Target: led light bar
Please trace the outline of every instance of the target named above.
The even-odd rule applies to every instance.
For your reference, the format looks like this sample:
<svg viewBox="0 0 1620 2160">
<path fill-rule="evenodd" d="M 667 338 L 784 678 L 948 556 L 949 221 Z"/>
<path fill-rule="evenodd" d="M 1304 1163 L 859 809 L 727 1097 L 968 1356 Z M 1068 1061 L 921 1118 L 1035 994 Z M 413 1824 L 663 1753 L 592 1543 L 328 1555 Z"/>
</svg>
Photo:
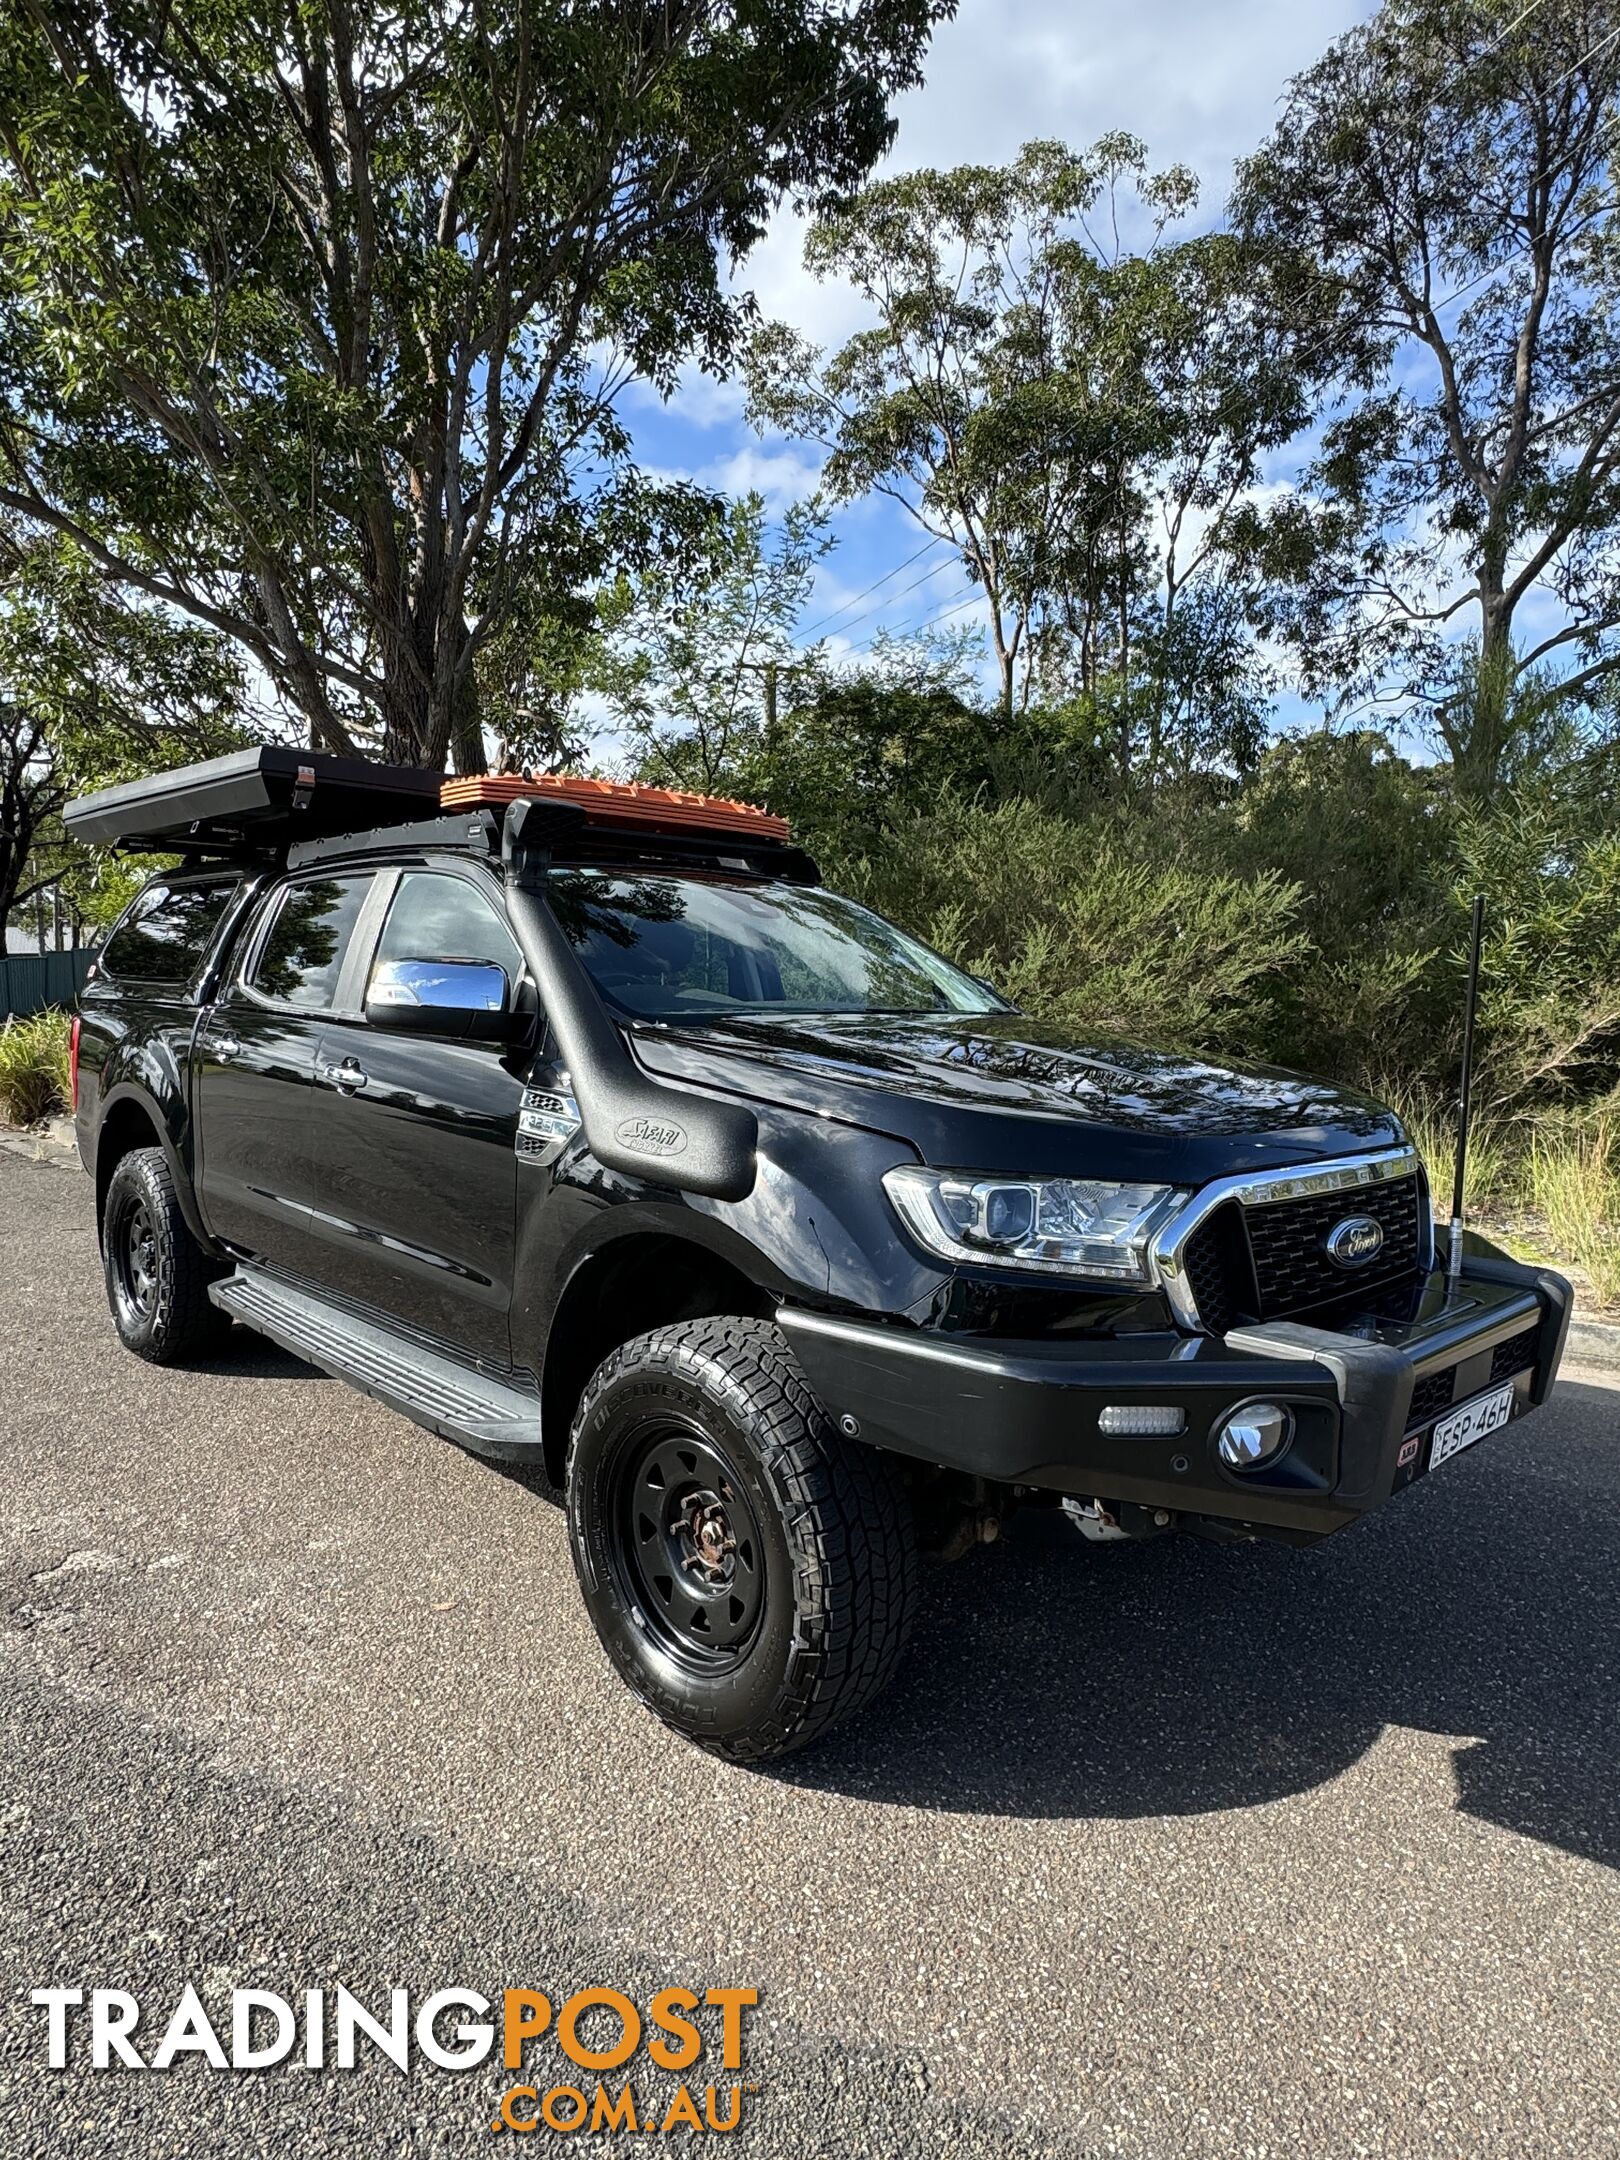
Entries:
<svg viewBox="0 0 1620 2160">
<path fill-rule="evenodd" d="M 1172 1436 L 1185 1430 L 1185 1414 L 1179 1407 L 1148 1405 L 1106 1405 L 1098 1412 L 1098 1428 L 1101 1433 L 1116 1436 Z"/>
</svg>

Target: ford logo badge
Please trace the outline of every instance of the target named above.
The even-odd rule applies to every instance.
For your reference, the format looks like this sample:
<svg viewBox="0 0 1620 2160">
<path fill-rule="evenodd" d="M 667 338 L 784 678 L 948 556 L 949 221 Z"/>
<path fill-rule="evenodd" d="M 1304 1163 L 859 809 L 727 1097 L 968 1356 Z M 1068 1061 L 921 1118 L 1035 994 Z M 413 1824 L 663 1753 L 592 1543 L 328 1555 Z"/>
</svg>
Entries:
<svg viewBox="0 0 1620 2160">
<path fill-rule="evenodd" d="M 1384 1232 L 1380 1223 L 1371 1217 L 1359 1215 L 1343 1219 L 1332 1228 L 1326 1239 L 1327 1256 L 1339 1267 L 1347 1269 L 1359 1268 L 1371 1262 L 1381 1250 L 1384 1242 Z"/>
</svg>

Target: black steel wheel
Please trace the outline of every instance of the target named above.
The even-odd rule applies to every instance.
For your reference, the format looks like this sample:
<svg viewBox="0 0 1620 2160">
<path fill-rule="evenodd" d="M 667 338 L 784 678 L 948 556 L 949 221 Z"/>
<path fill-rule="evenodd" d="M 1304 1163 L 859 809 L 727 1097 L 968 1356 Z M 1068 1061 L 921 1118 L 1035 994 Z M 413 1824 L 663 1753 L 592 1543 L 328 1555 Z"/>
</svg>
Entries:
<svg viewBox="0 0 1620 2160">
<path fill-rule="evenodd" d="M 129 1194 L 109 1245 L 108 1260 L 115 1307 L 122 1330 L 133 1330 L 149 1326 L 157 1307 L 159 1266 L 156 1228 L 146 1195 L 136 1191 Z"/>
<path fill-rule="evenodd" d="M 841 1438 L 811 1394 L 780 1331 L 761 1320 L 722 1319 L 682 1323 L 636 1338 L 608 1357 L 588 1384 L 573 1425 L 566 1478 L 570 1542 L 579 1579 L 597 1633 L 625 1681 L 665 1722 L 711 1752 L 741 1761 L 758 1761 L 807 1745 L 880 1692 L 899 1663 L 916 1602 L 916 1558 L 907 1495 L 891 1459 Z"/>
<path fill-rule="evenodd" d="M 765 1540 L 739 1474 L 720 1448 L 694 1427 L 654 1425 L 635 1446 L 626 1450 L 614 1502 L 618 1517 L 613 1549 L 626 1602 L 669 1655 L 699 1673 L 734 1668 L 746 1658 L 763 1615 L 765 1600 Z"/>
<path fill-rule="evenodd" d="M 109 1183 L 102 1214 L 101 1235 L 106 1290 L 116 1329 L 125 1346 L 153 1363 L 169 1363 L 188 1357 L 219 1339 L 227 1322 L 208 1300 L 208 1286 L 223 1270 L 197 1243 L 184 1219 L 166 1159 L 156 1147 L 131 1152 L 119 1159 Z"/>
</svg>

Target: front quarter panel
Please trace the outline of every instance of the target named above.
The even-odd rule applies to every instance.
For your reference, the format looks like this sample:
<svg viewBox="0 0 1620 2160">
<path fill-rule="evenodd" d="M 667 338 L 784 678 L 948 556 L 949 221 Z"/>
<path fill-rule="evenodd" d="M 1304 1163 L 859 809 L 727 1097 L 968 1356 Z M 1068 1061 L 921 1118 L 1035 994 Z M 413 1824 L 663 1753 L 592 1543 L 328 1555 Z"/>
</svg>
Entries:
<svg viewBox="0 0 1620 2160">
<path fill-rule="evenodd" d="M 577 1138 L 549 1170 L 521 1167 L 514 1337 L 520 1363 L 542 1355 L 556 1306 L 582 1262 L 617 1239 L 644 1233 L 680 1237 L 726 1261 L 771 1296 L 826 1307 L 898 1315 L 936 1295 L 943 1273 L 908 1251 L 880 1183 L 884 1169 L 916 1158 L 909 1148 L 892 1138 L 761 1106 L 757 1177 L 747 1198 L 730 1202 L 694 1195 L 608 1169 Z"/>
</svg>

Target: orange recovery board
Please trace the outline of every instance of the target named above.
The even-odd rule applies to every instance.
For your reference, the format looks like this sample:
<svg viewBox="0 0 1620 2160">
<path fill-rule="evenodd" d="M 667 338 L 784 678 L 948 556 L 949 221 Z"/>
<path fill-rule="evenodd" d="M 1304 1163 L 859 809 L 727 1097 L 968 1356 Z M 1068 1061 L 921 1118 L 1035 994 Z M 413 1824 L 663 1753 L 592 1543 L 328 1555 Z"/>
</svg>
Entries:
<svg viewBox="0 0 1620 2160">
<path fill-rule="evenodd" d="M 788 842 L 790 835 L 788 822 L 757 807 L 732 800 L 646 785 L 567 776 L 516 776 L 476 775 L 446 779 L 440 792 L 443 809 L 497 808 L 523 798 L 566 801 L 582 807 L 590 824 L 620 825 L 725 834 L 752 841 Z"/>
</svg>

